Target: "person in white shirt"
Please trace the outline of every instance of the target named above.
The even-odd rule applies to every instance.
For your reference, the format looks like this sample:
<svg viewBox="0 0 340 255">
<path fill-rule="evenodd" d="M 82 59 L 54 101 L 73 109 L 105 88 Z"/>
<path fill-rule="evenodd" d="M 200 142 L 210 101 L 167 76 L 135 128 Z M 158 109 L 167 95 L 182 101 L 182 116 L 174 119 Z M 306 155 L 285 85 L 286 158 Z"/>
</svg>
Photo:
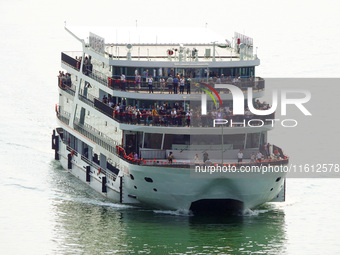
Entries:
<svg viewBox="0 0 340 255">
<path fill-rule="evenodd" d="M 241 149 L 238 153 L 238 163 L 242 162 L 243 160 L 243 153 Z"/>
<path fill-rule="evenodd" d="M 125 86 L 126 78 L 124 74 L 122 73 L 120 78 L 121 84 L 121 89 L 125 91 Z"/>
<path fill-rule="evenodd" d="M 255 155 L 253 151 L 250 158 L 250 162 L 253 163 L 255 162 Z"/>
<path fill-rule="evenodd" d="M 263 161 L 262 160 L 262 153 L 259 151 L 258 150 L 256 157 L 259 162 Z"/>
<path fill-rule="evenodd" d="M 199 157 L 197 153 L 194 158 L 194 162 L 196 166 L 197 165 L 199 164 Z"/>
<path fill-rule="evenodd" d="M 192 114 L 193 113 L 189 110 L 186 114 L 187 119 L 186 120 L 188 128 L 190 126 L 190 122 Z"/>
<path fill-rule="evenodd" d="M 165 80 L 162 76 L 160 79 L 160 87 L 161 93 L 164 93 L 165 87 Z"/>
<path fill-rule="evenodd" d="M 153 93 L 153 79 L 151 75 L 150 75 L 148 79 L 148 81 L 149 93 Z"/>
<path fill-rule="evenodd" d="M 171 116 L 171 124 L 174 125 L 176 124 L 176 119 L 177 113 L 175 109 L 176 108 L 173 108 L 170 114 Z"/>
<path fill-rule="evenodd" d="M 180 80 L 180 94 L 183 94 L 184 93 L 185 79 L 183 76 Z"/>
</svg>

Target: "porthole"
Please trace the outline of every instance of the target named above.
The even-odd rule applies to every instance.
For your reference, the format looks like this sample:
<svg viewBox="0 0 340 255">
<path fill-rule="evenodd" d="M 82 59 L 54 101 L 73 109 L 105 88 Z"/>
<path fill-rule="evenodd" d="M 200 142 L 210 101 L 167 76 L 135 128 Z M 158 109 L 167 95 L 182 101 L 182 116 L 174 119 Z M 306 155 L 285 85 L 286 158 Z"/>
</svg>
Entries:
<svg viewBox="0 0 340 255">
<path fill-rule="evenodd" d="M 272 191 L 274 189 L 272 188 L 269 190 Z"/>
<path fill-rule="evenodd" d="M 152 183 L 153 181 L 150 177 L 146 177 L 144 178 L 146 182 L 148 182 Z"/>
<path fill-rule="evenodd" d="M 276 182 L 279 182 L 281 179 L 281 177 L 278 177 L 276 180 Z"/>
<path fill-rule="evenodd" d="M 152 189 L 156 192 L 157 192 L 157 189 L 156 188 Z"/>
<path fill-rule="evenodd" d="M 138 189 L 136 188 L 138 187 L 134 186 L 135 189 Z"/>
<path fill-rule="evenodd" d="M 134 177 L 131 173 L 130 176 L 131 180 L 134 180 Z"/>
</svg>

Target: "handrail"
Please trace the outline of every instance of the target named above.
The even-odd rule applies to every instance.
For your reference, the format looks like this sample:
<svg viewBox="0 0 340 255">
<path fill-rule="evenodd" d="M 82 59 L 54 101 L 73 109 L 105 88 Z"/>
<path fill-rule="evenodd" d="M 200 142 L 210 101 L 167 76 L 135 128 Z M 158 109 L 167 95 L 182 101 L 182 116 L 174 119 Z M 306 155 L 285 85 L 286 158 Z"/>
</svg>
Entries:
<svg viewBox="0 0 340 255">
<path fill-rule="evenodd" d="M 66 145 L 66 149 L 70 152 L 74 151 L 73 152 L 75 156 L 78 156 L 79 153 L 81 155 L 81 159 L 89 165 L 93 167 L 94 168 L 99 171 L 100 168 L 100 173 L 102 173 L 113 180 L 114 181 L 116 180 L 117 176 L 116 174 L 107 169 L 103 168 L 97 164 L 93 161 L 90 160 L 86 157 L 77 151 L 72 148 L 68 145 Z"/>
<path fill-rule="evenodd" d="M 79 132 L 87 137 L 94 142 L 98 144 L 107 150 L 114 154 L 116 154 L 116 150 L 114 146 L 110 145 L 112 144 L 116 144 L 116 141 L 115 141 L 111 139 L 105 139 L 104 137 L 102 138 L 97 135 L 94 133 L 88 130 L 82 125 L 78 123 L 74 122 L 74 126 L 75 130 L 79 131 Z"/>
<path fill-rule="evenodd" d="M 151 114 L 141 113 L 139 117 L 135 115 L 131 112 L 119 112 L 115 110 L 111 107 L 106 104 L 95 98 L 94 101 L 94 108 L 98 110 L 112 119 L 120 123 L 123 123 L 137 125 L 148 125 L 152 124 L 154 126 L 177 126 L 200 127 L 211 127 L 213 123 L 213 117 L 208 115 L 204 116 L 193 116 L 189 118 L 185 115 L 178 115 L 172 119 L 172 116 L 168 114 L 158 114 L 154 116 Z M 271 124 L 271 119 L 275 119 L 275 113 L 271 113 L 273 114 L 263 116 L 257 115 L 227 115 L 228 125 L 231 122 L 236 123 L 253 120 L 259 120 L 258 123 L 253 121 L 251 125 L 253 126 L 258 125 L 262 125 L 262 120 L 264 125 Z M 237 126 L 241 126 L 238 123 Z"/>
<path fill-rule="evenodd" d="M 121 81 L 120 78 L 116 79 L 112 77 L 109 77 L 102 73 L 96 70 L 86 69 L 84 72 L 84 74 L 102 84 L 114 90 L 118 90 L 130 92 L 137 92 L 147 90 L 149 89 L 147 81 L 140 81 L 140 88 L 138 88 L 137 83 L 134 79 L 132 80 Z M 255 80 L 243 79 L 234 82 L 228 78 L 223 78 L 220 82 L 208 80 L 209 85 L 213 86 L 216 84 L 220 84 L 224 83 L 231 84 L 238 87 L 242 90 L 246 90 L 248 87 L 252 87 L 255 90 L 260 91 L 264 90 L 265 82 L 263 78 L 259 77 L 255 78 Z M 190 83 L 185 83 L 185 93 L 189 94 L 193 93 L 200 94 L 203 92 L 198 89 L 192 90 L 193 84 L 204 82 L 206 82 L 206 78 L 192 78 Z M 153 92 L 162 93 L 166 91 L 173 90 L 169 86 L 165 85 L 163 89 L 159 81 L 153 81 Z M 223 91 L 228 93 L 232 93 L 229 90 L 215 89 L 220 92 Z M 160 78 L 158 77 L 154 77 L 155 79 Z M 163 77 L 166 79 L 167 77 Z"/>
<path fill-rule="evenodd" d="M 93 70 L 91 62 L 83 66 L 83 73 L 91 78 L 108 87 L 114 90 L 132 91 L 136 91 L 140 90 L 136 88 L 136 84 L 135 77 L 130 77 L 133 79 L 124 81 L 126 82 L 121 83 L 120 79 L 113 78 L 117 75 L 110 77 L 96 70 Z M 264 89 L 264 79 L 259 77 L 252 80 L 242 78 L 239 81 L 235 82 L 228 78 L 222 78 L 221 81 L 211 80 L 209 79 L 208 83 L 211 85 L 222 83 L 232 84 L 238 87 L 243 90 L 249 87 L 251 87 L 259 91 Z M 80 70 L 80 66 L 81 62 L 80 59 L 76 59 L 62 52 L 61 55 L 61 61 L 66 64 L 78 71 Z M 161 78 L 157 75 L 153 84 L 154 87 L 153 90 L 158 93 L 170 90 L 166 85 L 164 89 L 160 87 L 160 83 L 157 79 Z M 141 90 L 147 89 L 148 85 L 147 81 L 141 81 Z M 193 78 L 191 82 L 199 82 L 206 81 L 206 78 Z M 200 91 L 191 91 L 187 93 L 200 93 Z M 168 78 L 167 76 L 163 78 Z"/>
</svg>

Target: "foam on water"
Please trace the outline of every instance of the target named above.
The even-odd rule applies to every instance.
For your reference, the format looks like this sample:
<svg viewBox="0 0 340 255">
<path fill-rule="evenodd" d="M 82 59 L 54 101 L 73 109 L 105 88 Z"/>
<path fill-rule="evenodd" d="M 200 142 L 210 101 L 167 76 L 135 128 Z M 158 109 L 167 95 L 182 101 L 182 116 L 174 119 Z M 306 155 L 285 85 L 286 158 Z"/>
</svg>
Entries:
<svg viewBox="0 0 340 255">
<path fill-rule="evenodd" d="M 61 196 L 55 195 L 54 198 L 65 201 L 77 202 L 76 203 L 92 205 L 102 207 L 108 207 L 116 209 L 127 209 L 136 208 L 135 206 L 129 205 L 120 204 L 112 202 L 106 201 L 108 202 L 104 202 L 99 200 L 86 198 L 84 197 L 63 196 Z"/>
<path fill-rule="evenodd" d="M 248 208 L 247 208 L 243 210 L 242 215 L 239 216 L 249 217 L 258 216 L 260 214 L 266 213 L 270 211 L 271 210 L 265 209 L 256 209 L 252 210 Z"/>
<path fill-rule="evenodd" d="M 177 216 L 193 216 L 193 213 L 189 210 L 183 209 L 180 209 L 176 210 L 154 210 L 153 212 L 157 214 L 165 214 Z"/>
</svg>

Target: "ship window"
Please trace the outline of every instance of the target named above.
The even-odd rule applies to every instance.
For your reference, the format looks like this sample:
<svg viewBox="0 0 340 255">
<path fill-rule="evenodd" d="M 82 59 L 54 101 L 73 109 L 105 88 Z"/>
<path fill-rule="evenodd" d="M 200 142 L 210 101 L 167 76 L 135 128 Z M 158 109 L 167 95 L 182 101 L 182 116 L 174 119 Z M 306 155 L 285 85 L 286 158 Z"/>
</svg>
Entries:
<svg viewBox="0 0 340 255">
<path fill-rule="evenodd" d="M 144 178 L 146 182 L 148 182 L 152 183 L 153 182 L 152 178 L 148 177 L 146 177 Z"/>
<path fill-rule="evenodd" d="M 260 134 L 261 133 L 251 133 L 247 134 L 246 148 L 259 148 Z"/>
<path fill-rule="evenodd" d="M 202 146 L 213 148 L 219 148 L 221 147 L 217 147 L 222 145 L 222 139 L 221 135 L 192 135 L 190 141 L 191 146 L 193 146 L 199 148 L 204 147 Z M 244 147 L 245 134 L 235 134 L 233 135 L 224 135 L 223 138 L 224 149 L 243 149 Z"/>
<path fill-rule="evenodd" d="M 180 135 L 166 134 L 165 136 L 163 149 L 175 149 L 176 145 L 190 145 L 190 135 Z"/>
<path fill-rule="evenodd" d="M 135 76 L 135 72 L 136 68 L 134 67 L 127 67 L 127 73 L 124 75 L 129 76 L 135 77 L 133 76 Z"/>
<path fill-rule="evenodd" d="M 157 149 L 161 149 L 162 138 L 162 134 L 157 134 L 145 133 L 144 144 L 144 148 Z"/>
</svg>

